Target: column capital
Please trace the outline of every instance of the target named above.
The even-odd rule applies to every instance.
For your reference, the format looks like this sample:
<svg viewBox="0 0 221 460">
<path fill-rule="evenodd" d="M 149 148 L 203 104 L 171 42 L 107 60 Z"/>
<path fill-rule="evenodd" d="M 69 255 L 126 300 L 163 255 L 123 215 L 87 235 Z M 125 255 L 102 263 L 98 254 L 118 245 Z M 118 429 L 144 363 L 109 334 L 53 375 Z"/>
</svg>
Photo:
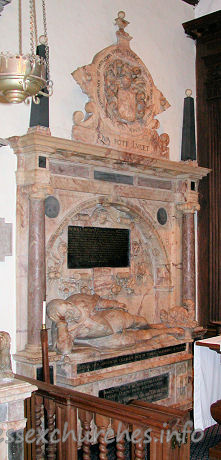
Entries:
<svg viewBox="0 0 221 460">
<path fill-rule="evenodd" d="M 195 211 L 199 211 L 200 210 L 200 206 L 199 203 L 187 202 L 183 203 L 177 204 L 177 209 L 181 211 L 182 213 L 187 214 L 194 214 Z"/>
<path fill-rule="evenodd" d="M 177 209 L 181 211 L 182 213 L 186 214 L 193 213 L 200 210 L 200 206 L 198 200 L 198 192 L 190 190 L 188 190 L 185 194 L 185 201 L 177 204 Z"/>
<path fill-rule="evenodd" d="M 27 190 L 30 199 L 43 200 L 49 195 L 51 195 L 53 192 L 53 187 L 49 185 L 45 184 L 35 184 L 26 187 L 26 192 Z"/>
</svg>

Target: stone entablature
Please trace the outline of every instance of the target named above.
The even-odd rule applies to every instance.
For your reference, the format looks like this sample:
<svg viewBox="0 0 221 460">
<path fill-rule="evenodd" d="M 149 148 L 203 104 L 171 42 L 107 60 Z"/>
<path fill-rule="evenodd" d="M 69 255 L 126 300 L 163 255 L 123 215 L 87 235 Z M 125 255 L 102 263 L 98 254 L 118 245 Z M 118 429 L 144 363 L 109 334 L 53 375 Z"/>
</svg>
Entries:
<svg viewBox="0 0 221 460">
<path fill-rule="evenodd" d="M 122 171 L 127 170 L 139 174 L 147 176 L 168 179 L 177 179 L 181 181 L 199 181 L 209 173 L 209 169 L 198 166 L 197 162 L 170 161 L 172 160 L 144 156 L 141 149 L 135 154 L 131 152 L 123 151 L 116 149 L 79 142 L 68 139 L 54 137 L 46 134 L 40 126 L 35 129 L 31 129 L 29 133 L 20 137 L 12 137 L 8 139 L 10 144 L 18 158 L 17 185 L 27 185 L 38 182 L 42 184 L 50 185 L 49 159 L 54 160 L 59 160 L 84 165 L 92 164 Z M 46 156 L 46 168 L 41 168 L 38 166 L 39 156 Z M 185 193 L 188 191 L 186 187 Z"/>
</svg>

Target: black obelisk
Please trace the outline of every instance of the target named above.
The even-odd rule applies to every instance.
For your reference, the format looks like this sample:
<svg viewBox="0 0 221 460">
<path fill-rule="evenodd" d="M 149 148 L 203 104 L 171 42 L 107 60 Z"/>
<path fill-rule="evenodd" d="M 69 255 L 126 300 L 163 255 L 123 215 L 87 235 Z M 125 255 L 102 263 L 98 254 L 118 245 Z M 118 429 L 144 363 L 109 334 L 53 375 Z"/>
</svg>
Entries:
<svg viewBox="0 0 221 460">
<path fill-rule="evenodd" d="M 181 160 L 185 161 L 188 160 L 196 160 L 196 150 L 195 129 L 195 125 L 194 104 L 194 100 L 191 96 L 192 92 L 191 90 L 186 90 L 186 97 L 184 99 L 183 122 L 182 137 Z"/>
<path fill-rule="evenodd" d="M 30 122 L 29 126 L 32 127 L 40 125 L 40 126 L 49 127 L 49 98 L 41 95 L 37 95 L 40 100 L 40 104 L 35 104 L 32 100 L 31 107 Z M 36 54 L 44 58 L 46 58 L 46 47 L 44 44 L 40 44 L 42 45 L 37 46 Z M 41 91 L 48 94 L 48 92 L 47 88 L 45 88 Z M 47 74 L 46 76 L 46 80 L 48 78 Z"/>
</svg>

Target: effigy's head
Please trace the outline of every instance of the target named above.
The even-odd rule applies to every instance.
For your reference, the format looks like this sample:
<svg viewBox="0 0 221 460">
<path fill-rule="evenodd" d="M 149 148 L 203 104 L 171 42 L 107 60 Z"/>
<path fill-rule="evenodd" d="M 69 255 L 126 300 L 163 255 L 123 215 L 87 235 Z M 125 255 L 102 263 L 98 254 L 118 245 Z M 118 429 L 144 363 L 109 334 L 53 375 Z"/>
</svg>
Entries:
<svg viewBox="0 0 221 460">
<path fill-rule="evenodd" d="M 52 299 L 47 305 L 47 315 L 52 321 L 56 322 L 63 321 L 61 320 L 65 321 L 66 305 L 65 301 L 62 299 Z"/>
<path fill-rule="evenodd" d="M 78 321 L 81 315 L 81 314 L 77 307 L 70 302 L 66 300 L 60 299 L 52 299 L 47 305 L 47 316 L 53 321 L 57 323 L 57 322 Z"/>
</svg>

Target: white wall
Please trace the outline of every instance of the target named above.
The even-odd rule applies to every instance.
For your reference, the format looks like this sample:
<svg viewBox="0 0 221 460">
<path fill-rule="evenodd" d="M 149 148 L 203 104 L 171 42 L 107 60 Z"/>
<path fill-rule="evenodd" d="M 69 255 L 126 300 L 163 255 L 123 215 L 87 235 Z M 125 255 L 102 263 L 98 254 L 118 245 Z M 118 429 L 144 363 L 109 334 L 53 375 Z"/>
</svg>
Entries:
<svg viewBox="0 0 221 460">
<path fill-rule="evenodd" d="M 71 76 L 71 72 L 78 67 L 90 63 L 97 52 L 116 41 L 114 21 L 119 10 L 125 10 L 127 19 L 131 22 L 127 29 L 134 38 L 131 43 L 131 47 L 142 59 L 151 73 L 155 83 L 171 104 L 171 108 L 159 116 L 161 131 L 169 133 L 170 141 L 171 160 L 179 160 L 180 154 L 183 108 L 183 100 L 186 88 L 192 88 L 195 94 L 194 61 L 195 57 L 194 42 L 185 35 L 181 24 L 194 18 L 194 8 L 179 0 L 102 0 L 47 0 L 47 9 L 51 75 L 54 81 L 54 94 L 50 101 L 50 127 L 53 136 L 71 138 L 72 116 L 74 110 L 83 110 L 87 99 Z M 8 257 L 5 262 L 0 262 L 0 307 L 1 329 L 8 331 L 15 337 L 15 248 L 13 248 L 13 257 Z M 13 231 L 15 235 L 15 179 L 14 175 L 16 160 L 9 148 L 0 148 L 0 216 L 13 223 Z M 0 105 L 0 138 L 25 134 L 28 130 L 30 107 L 23 105 Z M 0 19 L 0 50 L 17 52 L 17 0 L 13 0 L 4 10 Z M 28 10 L 29 2 L 24 0 L 23 3 L 25 15 Z M 38 35 L 44 33 L 39 24 Z M 29 43 L 27 33 L 25 42 Z M 25 46 L 24 51 L 29 51 Z M 36 2 L 37 6 L 42 2 Z M 13 352 L 15 344 L 13 341 Z"/>
<path fill-rule="evenodd" d="M 15 234 L 16 228 L 15 215 L 15 195 L 16 193 L 15 180 L 16 158 L 12 151 L 9 147 L 2 147 L 0 150 L 0 217 L 5 218 L 5 223 L 13 223 L 13 256 L 6 256 L 4 262 L 0 262 L 0 330 L 6 331 L 10 333 L 12 341 L 12 351 L 15 352 L 15 339 L 16 317 L 15 294 Z"/>
<path fill-rule="evenodd" d="M 221 9 L 221 0 L 200 0 L 200 1 L 195 10 L 195 16 L 196 18 L 209 14 L 213 12 L 218 11 Z"/>
</svg>

